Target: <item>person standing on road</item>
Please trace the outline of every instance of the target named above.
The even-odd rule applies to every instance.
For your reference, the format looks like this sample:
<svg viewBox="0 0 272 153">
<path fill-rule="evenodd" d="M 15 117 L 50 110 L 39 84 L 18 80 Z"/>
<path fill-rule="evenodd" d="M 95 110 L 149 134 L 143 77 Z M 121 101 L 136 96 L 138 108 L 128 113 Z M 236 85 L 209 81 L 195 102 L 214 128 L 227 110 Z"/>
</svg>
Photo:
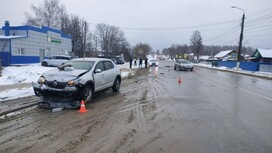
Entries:
<svg viewBox="0 0 272 153">
<path fill-rule="evenodd" d="M 133 60 L 131 56 L 130 58 L 130 69 L 132 69 L 132 60 Z"/>
<path fill-rule="evenodd" d="M 135 56 L 134 61 L 134 66 L 137 66 L 137 60 Z"/>
<path fill-rule="evenodd" d="M 142 68 L 142 58 L 140 58 L 139 61 L 139 68 Z"/>
<path fill-rule="evenodd" d="M 147 64 L 148 58 L 146 56 L 145 61 L 145 68 L 147 68 Z"/>
</svg>

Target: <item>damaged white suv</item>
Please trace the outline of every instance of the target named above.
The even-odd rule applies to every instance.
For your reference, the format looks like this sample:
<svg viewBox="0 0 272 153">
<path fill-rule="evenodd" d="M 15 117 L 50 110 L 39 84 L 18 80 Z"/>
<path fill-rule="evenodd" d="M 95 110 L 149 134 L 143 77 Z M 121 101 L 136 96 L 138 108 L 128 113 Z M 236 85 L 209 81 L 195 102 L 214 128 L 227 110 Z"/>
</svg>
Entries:
<svg viewBox="0 0 272 153">
<path fill-rule="evenodd" d="M 111 60 L 102 58 L 80 58 L 69 61 L 56 69 L 48 71 L 42 74 L 37 82 L 33 83 L 33 87 L 35 94 L 40 97 L 43 101 L 40 106 L 43 107 L 52 108 L 56 107 L 75 108 L 80 106 L 80 101 L 84 99 L 86 103 L 90 102 L 92 98 L 94 93 L 103 89 L 112 88 L 113 92 L 119 91 L 121 82 L 121 73 L 120 68 L 115 65 Z"/>
</svg>

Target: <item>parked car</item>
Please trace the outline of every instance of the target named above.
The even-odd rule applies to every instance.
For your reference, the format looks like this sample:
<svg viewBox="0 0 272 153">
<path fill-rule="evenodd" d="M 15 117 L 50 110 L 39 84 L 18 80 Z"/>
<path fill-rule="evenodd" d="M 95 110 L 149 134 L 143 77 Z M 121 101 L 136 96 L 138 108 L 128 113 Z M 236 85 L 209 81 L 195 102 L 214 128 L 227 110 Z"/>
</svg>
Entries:
<svg viewBox="0 0 272 153">
<path fill-rule="evenodd" d="M 189 61 L 185 59 L 180 59 L 176 60 L 174 67 L 174 70 L 188 70 L 193 71 L 194 67 L 192 63 Z"/>
<path fill-rule="evenodd" d="M 122 58 L 116 57 L 117 58 L 112 58 L 112 61 L 116 64 L 124 64 L 125 63 L 123 59 Z"/>
<path fill-rule="evenodd" d="M 43 65 L 41 66 L 55 66 L 57 67 L 69 61 L 70 59 L 71 61 L 71 57 L 69 56 L 61 55 L 57 55 L 59 56 L 54 56 L 44 59 L 41 64 Z"/>
<path fill-rule="evenodd" d="M 86 103 L 90 102 L 95 92 L 103 90 L 103 89 L 112 88 L 113 92 L 118 92 L 120 88 L 121 80 L 121 73 L 120 68 L 115 65 L 110 59 L 98 58 L 86 58 L 84 59 L 80 58 L 71 60 L 56 69 L 48 71 L 42 74 L 36 83 L 33 83 L 33 88 L 36 96 L 39 96 L 43 101 L 40 107 L 48 107 L 52 108 L 57 107 L 75 108 L 80 106 L 80 101 L 84 99 Z"/>
<path fill-rule="evenodd" d="M 158 66 L 158 61 L 154 59 L 152 59 L 149 61 L 149 65 L 152 66 Z"/>
</svg>

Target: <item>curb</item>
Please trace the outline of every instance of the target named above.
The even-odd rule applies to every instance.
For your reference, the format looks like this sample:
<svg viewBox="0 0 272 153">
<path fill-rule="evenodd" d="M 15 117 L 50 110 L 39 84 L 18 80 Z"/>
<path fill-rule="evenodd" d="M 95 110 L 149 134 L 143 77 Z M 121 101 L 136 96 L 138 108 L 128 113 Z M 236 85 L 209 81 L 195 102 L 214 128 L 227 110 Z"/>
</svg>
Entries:
<svg viewBox="0 0 272 153">
<path fill-rule="evenodd" d="M 259 75 L 257 74 L 250 73 L 239 71 L 227 69 L 220 69 L 211 67 L 207 67 L 199 65 L 193 65 L 197 67 L 204 68 L 214 70 L 222 71 L 223 72 L 227 72 L 239 74 L 250 76 L 262 78 L 270 80 L 272 80 L 272 76 Z"/>
</svg>

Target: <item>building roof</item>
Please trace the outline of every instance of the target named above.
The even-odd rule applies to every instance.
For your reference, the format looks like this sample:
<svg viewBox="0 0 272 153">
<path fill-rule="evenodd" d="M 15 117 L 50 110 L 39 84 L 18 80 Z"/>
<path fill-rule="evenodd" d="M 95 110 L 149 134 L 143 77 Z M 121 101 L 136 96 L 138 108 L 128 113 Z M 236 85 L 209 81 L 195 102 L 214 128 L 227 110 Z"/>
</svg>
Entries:
<svg viewBox="0 0 272 153">
<path fill-rule="evenodd" d="M 26 38 L 28 36 L 10 36 L 0 35 L 0 39 L 11 39 L 22 38 Z"/>
<path fill-rule="evenodd" d="M 60 34 L 62 38 L 63 37 L 69 39 L 71 39 L 71 36 L 67 35 L 63 32 L 59 30 L 44 26 L 43 25 L 40 29 L 40 27 L 36 27 L 27 25 L 23 26 L 10 26 L 10 30 L 30 30 L 43 33 L 48 33 L 48 31 Z M 5 26 L 4 27 L 3 25 L 2 30 L 5 30 Z"/>
<path fill-rule="evenodd" d="M 272 58 L 272 49 L 257 49 L 263 58 Z"/>
<path fill-rule="evenodd" d="M 204 56 L 200 56 L 199 59 L 206 60 L 207 60 L 211 57 L 207 55 L 202 55 Z"/>
<path fill-rule="evenodd" d="M 219 58 L 221 58 L 227 55 L 233 51 L 235 50 L 225 50 L 227 51 L 222 51 L 215 55 L 214 57 Z"/>
</svg>

